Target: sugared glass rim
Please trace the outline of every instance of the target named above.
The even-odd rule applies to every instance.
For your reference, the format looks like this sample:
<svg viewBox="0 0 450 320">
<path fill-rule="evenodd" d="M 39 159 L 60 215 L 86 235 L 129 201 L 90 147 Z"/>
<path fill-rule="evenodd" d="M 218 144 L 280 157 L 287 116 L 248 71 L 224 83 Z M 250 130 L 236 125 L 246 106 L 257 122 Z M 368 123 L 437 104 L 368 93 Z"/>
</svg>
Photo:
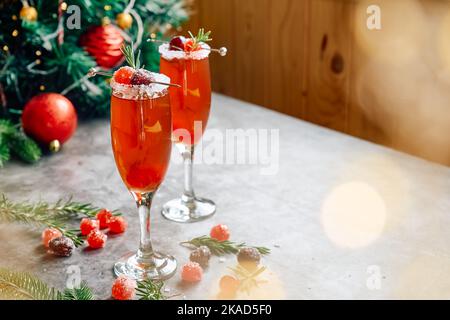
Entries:
<svg viewBox="0 0 450 320">
<path fill-rule="evenodd" d="M 122 84 L 115 81 L 113 76 L 109 82 L 113 92 L 111 93 L 116 97 L 129 100 L 137 100 L 154 99 L 162 97 L 168 94 L 168 90 L 169 86 L 164 84 L 156 83 L 152 83 L 148 85 L 134 85 Z M 155 81 L 163 83 L 170 83 L 170 78 L 163 74 L 158 73 L 150 72 L 153 77 Z"/>
<path fill-rule="evenodd" d="M 182 60 L 202 60 L 208 58 L 211 51 L 211 47 L 207 44 L 202 42 L 200 45 L 202 49 L 190 52 L 170 50 L 170 44 L 166 43 L 159 46 L 159 52 L 161 56 L 165 59 L 170 61 L 175 59 Z"/>
</svg>

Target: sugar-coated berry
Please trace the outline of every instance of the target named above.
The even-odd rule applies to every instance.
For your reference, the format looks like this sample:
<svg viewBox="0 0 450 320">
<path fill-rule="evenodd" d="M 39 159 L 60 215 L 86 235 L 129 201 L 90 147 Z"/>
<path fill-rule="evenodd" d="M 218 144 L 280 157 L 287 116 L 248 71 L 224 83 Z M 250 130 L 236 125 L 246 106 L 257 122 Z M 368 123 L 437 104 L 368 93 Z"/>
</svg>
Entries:
<svg viewBox="0 0 450 320">
<path fill-rule="evenodd" d="M 133 279 L 123 275 L 120 275 L 114 282 L 112 288 L 112 297 L 117 300 L 131 300 L 134 298 L 137 285 L 136 281 Z"/>
<path fill-rule="evenodd" d="M 95 249 L 103 248 L 105 246 L 107 238 L 107 235 L 102 232 L 99 230 L 92 230 L 87 237 L 87 241 L 90 248 Z"/>
<path fill-rule="evenodd" d="M 112 212 L 106 209 L 102 209 L 96 214 L 96 218 L 99 222 L 100 229 L 104 229 L 109 227 L 110 220 L 112 216 Z"/>
<path fill-rule="evenodd" d="M 229 275 L 224 275 L 220 280 L 219 287 L 220 285 L 220 290 L 225 292 L 228 293 L 234 293 L 238 290 L 240 285 L 240 281 L 234 277 Z"/>
<path fill-rule="evenodd" d="M 190 253 L 190 261 L 199 263 L 202 267 L 203 268 L 207 267 L 208 266 L 211 255 L 211 253 L 210 249 L 206 246 L 201 246 Z"/>
<path fill-rule="evenodd" d="M 87 236 L 85 235 L 89 235 L 90 232 L 94 230 L 99 230 L 100 226 L 99 221 L 97 220 L 87 218 L 83 218 L 81 221 L 80 226 L 80 230 L 82 235 Z"/>
<path fill-rule="evenodd" d="M 50 252 L 56 256 L 67 257 L 71 256 L 75 246 L 74 245 L 73 241 L 69 238 L 62 236 L 61 236 L 50 241 L 49 246 Z"/>
<path fill-rule="evenodd" d="M 62 233 L 58 230 L 54 228 L 46 228 L 42 233 L 42 241 L 44 246 L 48 248 L 49 246 L 50 241 L 54 239 L 62 236 Z"/>
<path fill-rule="evenodd" d="M 184 44 L 184 51 L 187 52 L 191 52 L 195 50 L 196 49 L 195 46 L 195 42 L 194 40 L 190 38 L 191 39 L 187 39 Z"/>
<path fill-rule="evenodd" d="M 230 233 L 228 227 L 225 225 L 221 224 L 213 227 L 210 232 L 210 237 L 215 239 L 221 242 L 228 240 L 230 237 Z"/>
<path fill-rule="evenodd" d="M 203 270 L 199 264 L 195 262 L 189 262 L 182 267 L 181 277 L 183 281 L 190 282 L 190 283 L 199 282 L 202 278 L 203 274 Z"/>
<path fill-rule="evenodd" d="M 169 50 L 174 51 L 183 51 L 186 40 L 187 39 L 183 36 L 178 36 L 171 39 L 170 44 Z"/>
<path fill-rule="evenodd" d="M 119 216 L 112 216 L 109 223 L 109 231 L 116 234 L 123 233 L 127 228 L 127 223 L 123 217 Z"/>
<path fill-rule="evenodd" d="M 247 269 L 251 271 L 255 270 L 258 266 L 260 262 L 261 258 L 261 254 L 259 252 L 256 248 L 248 247 L 249 248 L 244 248 L 240 249 L 237 255 L 237 259 L 240 265 Z"/>
<path fill-rule="evenodd" d="M 130 85 L 134 74 L 136 72 L 135 69 L 132 68 L 128 66 L 126 66 L 121 68 L 114 73 L 114 81 L 121 84 Z"/>
<path fill-rule="evenodd" d="M 131 84 L 134 85 L 149 85 L 155 81 L 155 80 L 152 74 L 148 71 L 144 69 L 138 69 L 134 74 L 131 80 Z"/>
</svg>

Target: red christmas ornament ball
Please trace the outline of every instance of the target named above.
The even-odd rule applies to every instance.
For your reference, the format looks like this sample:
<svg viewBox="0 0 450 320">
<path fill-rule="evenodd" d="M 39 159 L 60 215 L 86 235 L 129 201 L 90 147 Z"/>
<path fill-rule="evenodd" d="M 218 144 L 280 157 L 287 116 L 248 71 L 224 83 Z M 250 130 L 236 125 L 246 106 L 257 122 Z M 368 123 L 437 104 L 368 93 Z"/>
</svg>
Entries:
<svg viewBox="0 0 450 320">
<path fill-rule="evenodd" d="M 113 25 L 109 24 L 102 26 L 95 26 L 89 29 L 86 33 L 81 36 L 80 43 L 90 55 L 91 55 L 95 58 L 98 65 L 103 68 L 110 69 L 116 66 L 122 61 L 123 57 L 121 50 L 124 40 L 118 28 Z"/>
<path fill-rule="evenodd" d="M 57 140 L 61 144 L 65 143 L 75 132 L 77 125 L 77 115 L 73 104 L 66 98 L 62 95 L 55 93 L 45 93 L 33 97 L 26 105 L 22 114 L 22 125 L 26 133 L 42 144 L 49 145 L 52 141 Z"/>
</svg>

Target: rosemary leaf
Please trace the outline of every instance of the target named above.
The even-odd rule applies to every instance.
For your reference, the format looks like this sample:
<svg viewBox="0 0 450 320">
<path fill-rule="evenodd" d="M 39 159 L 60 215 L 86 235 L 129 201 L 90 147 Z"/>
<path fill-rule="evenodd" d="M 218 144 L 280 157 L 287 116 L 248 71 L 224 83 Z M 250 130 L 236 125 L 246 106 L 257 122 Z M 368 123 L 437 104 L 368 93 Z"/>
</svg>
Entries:
<svg viewBox="0 0 450 320">
<path fill-rule="evenodd" d="M 188 241 L 182 242 L 181 245 L 187 245 L 195 247 L 206 246 L 210 249 L 212 254 L 219 256 L 230 254 L 237 254 L 241 248 L 248 247 L 245 243 L 237 243 L 229 241 L 219 241 L 213 238 L 206 236 L 201 236 Z M 260 254 L 265 255 L 270 254 L 270 249 L 265 247 L 252 247 L 258 250 Z"/>
</svg>

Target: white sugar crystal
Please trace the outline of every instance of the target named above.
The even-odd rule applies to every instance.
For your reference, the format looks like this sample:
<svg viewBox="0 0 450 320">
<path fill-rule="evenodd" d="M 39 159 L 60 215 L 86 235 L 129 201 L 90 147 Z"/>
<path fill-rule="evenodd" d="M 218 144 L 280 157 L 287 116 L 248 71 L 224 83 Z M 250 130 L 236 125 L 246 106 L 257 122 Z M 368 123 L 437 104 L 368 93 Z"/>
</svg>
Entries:
<svg viewBox="0 0 450 320">
<path fill-rule="evenodd" d="M 114 77 L 111 80 L 111 87 L 113 90 L 113 94 L 118 97 L 124 99 L 132 100 L 151 99 L 161 97 L 168 94 L 168 85 L 153 83 L 146 85 L 128 85 L 122 84 L 115 82 Z M 164 83 L 170 83 L 170 78 L 165 75 L 151 72 L 144 70 L 151 75 L 154 81 Z"/>
<path fill-rule="evenodd" d="M 222 257 L 220 259 L 219 257 L 219 262 L 222 263 L 226 262 L 226 258 Z"/>
<path fill-rule="evenodd" d="M 207 58 L 211 52 L 209 44 L 203 43 L 201 45 L 202 49 L 190 52 L 170 50 L 170 44 L 166 43 L 159 46 L 159 52 L 163 58 L 170 61 L 174 59 L 185 60 L 185 59 L 192 60 L 201 60 Z"/>
</svg>

